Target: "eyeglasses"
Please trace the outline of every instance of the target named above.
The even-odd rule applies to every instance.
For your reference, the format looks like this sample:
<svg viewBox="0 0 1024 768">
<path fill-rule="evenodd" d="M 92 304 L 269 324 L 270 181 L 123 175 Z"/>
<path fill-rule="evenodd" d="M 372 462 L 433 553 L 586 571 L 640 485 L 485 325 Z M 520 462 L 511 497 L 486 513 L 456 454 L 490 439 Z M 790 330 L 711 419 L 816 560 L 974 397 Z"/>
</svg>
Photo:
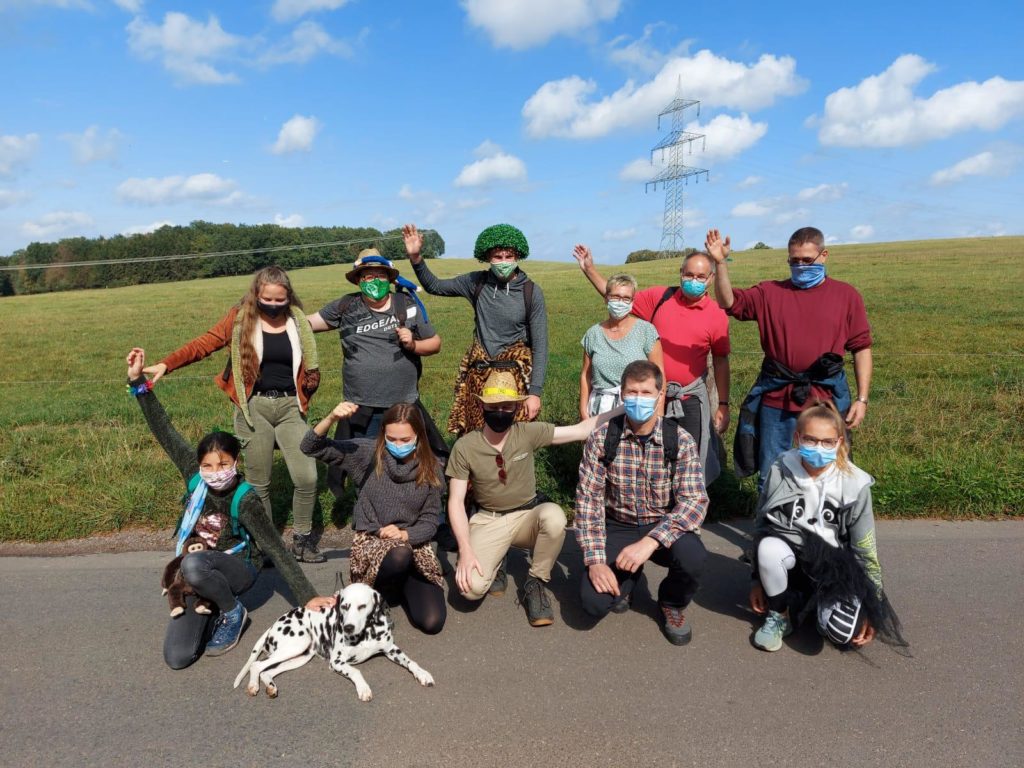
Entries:
<svg viewBox="0 0 1024 768">
<path fill-rule="evenodd" d="M 507 474 L 505 468 L 504 460 L 502 454 L 495 454 L 495 462 L 498 468 L 498 478 L 502 485 L 507 484 Z"/>
<path fill-rule="evenodd" d="M 813 264 L 822 256 L 820 251 L 815 257 L 790 257 L 787 263 L 791 266 L 808 266 Z"/>
<path fill-rule="evenodd" d="M 798 438 L 800 446 L 808 448 L 813 448 L 820 446 L 825 449 L 830 450 L 837 448 L 840 442 L 840 438 L 832 438 L 818 439 L 808 436 L 800 435 Z"/>
<path fill-rule="evenodd" d="M 358 277 L 358 282 L 364 282 L 376 279 L 387 279 L 387 275 L 376 272 L 362 272 Z"/>
</svg>

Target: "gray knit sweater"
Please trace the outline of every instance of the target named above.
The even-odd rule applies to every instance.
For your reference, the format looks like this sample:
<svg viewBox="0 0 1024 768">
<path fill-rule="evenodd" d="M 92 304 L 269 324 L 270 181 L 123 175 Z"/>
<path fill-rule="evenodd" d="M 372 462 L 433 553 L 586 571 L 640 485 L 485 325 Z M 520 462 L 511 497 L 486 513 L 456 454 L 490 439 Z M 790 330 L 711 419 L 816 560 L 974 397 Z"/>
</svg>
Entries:
<svg viewBox="0 0 1024 768">
<path fill-rule="evenodd" d="M 311 428 L 300 445 L 302 452 L 323 462 L 342 468 L 361 486 L 354 510 L 353 526 L 356 531 L 375 532 L 388 525 L 394 524 L 408 533 L 410 545 L 417 546 L 430 541 L 438 527 L 443 486 L 420 485 L 415 482 L 419 463 L 413 456 L 401 464 L 388 453 L 384 454 L 384 471 L 378 476 L 375 467 L 374 450 L 376 440 L 356 439 L 337 441 L 317 435 Z"/>
<path fill-rule="evenodd" d="M 548 336 L 546 307 L 543 293 L 536 283 L 533 292 L 530 317 L 527 319 L 523 290 L 528 277 L 520 269 L 507 284 L 499 283 L 492 273 L 486 271 L 486 281 L 477 302 L 475 318 L 476 335 L 487 354 L 493 358 L 516 341 L 529 341 L 533 354 L 533 366 L 528 394 L 540 396 L 543 392 L 548 356 Z M 476 272 L 467 273 L 450 279 L 440 279 L 434 276 L 424 260 L 414 266 L 415 273 L 422 286 L 429 294 L 443 296 L 462 296 L 472 303 L 478 278 Z"/>
</svg>

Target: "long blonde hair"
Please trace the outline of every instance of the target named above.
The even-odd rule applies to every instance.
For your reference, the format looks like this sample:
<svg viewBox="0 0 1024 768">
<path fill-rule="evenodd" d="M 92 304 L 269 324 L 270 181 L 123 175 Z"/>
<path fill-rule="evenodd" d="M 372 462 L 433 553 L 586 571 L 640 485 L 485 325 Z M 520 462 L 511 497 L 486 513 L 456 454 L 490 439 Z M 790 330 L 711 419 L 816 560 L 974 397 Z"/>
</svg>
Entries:
<svg viewBox="0 0 1024 768">
<path fill-rule="evenodd" d="M 375 472 L 378 477 L 382 475 L 384 470 L 384 457 L 386 450 L 386 425 L 405 422 L 411 426 L 416 436 L 416 447 L 414 455 L 418 462 L 416 484 L 439 487 L 441 483 L 439 463 L 429 444 L 424 421 L 416 404 L 403 402 L 395 404 L 384 413 L 375 446 Z"/>
<path fill-rule="evenodd" d="M 797 420 L 793 439 L 795 447 L 799 447 L 799 436 L 808 422 L 812 420 L 820 420 L 825 421 L 833 425 L 840 439 L 837 449 L 835 464 L 840 471 L 849 474 L 852 464 L 849 459 L 849 449 L 847 441 L 847 433 L 845 421 L 831 401 L 817 400 L 814 405 L 801 412 Z"/>
<path fill-rule="evenodd" d="M 278 285 L 285 288 L 289 301 L 288 306 L 302 308 L 301 302 L 293 290 L 287 272 L 275 264 L 261 269 L 255 273 L 249 290 L 239 303 L 239 314 L 241 319 L 240 336 L 240 353 L 243 381 L 247 387 L 255 382 L 259 376 L 259 360 L 252 340 L 254 332 L 259 329 L 259 293 L 265 285 Z"/>
</svg>

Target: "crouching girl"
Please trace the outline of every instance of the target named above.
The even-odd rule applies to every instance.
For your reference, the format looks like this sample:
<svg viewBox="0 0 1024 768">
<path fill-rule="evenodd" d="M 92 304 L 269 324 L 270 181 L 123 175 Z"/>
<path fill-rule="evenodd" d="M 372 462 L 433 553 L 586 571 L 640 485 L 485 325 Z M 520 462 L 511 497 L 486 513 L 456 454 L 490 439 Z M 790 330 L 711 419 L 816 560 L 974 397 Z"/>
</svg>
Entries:
<svg viewBox="0 0 1024 768">
<path fill-rule="evenodd" d="M 218 612 L 210 615 L 197 612 L 194 598 L 189 597 L 186 612 L 171 619 L 164 640 L 164 660 L 173 670 L 189 666 L 204 652 L 211 656 L 225 653 L 236 645 L 247 621 L 247 611 L 237 597 L 251 587 L 263 562 L 263 554 L 268 555 L 301 605 L 316 594 L 273 525 L 256 490 L 243 481 L 236 464 L 242 447 L 234 435 L 218 431 L 205 436 L 194 450 L 174 428 L 143 373 L 145 354 L 142 348 L 133 348 L 127 357 L 129 391 L 135 396 L 151 430 L 186 482 L 188 501 L 177 531 L 177 554 L 191 534 L 202 537 L 210 549 L 186 554 L 180 565 L 181 575 L 198 596 L 216 605 Z"/>
<path fill-rule="evenodd" d="M 777 651 L 800 618 L 813 611 L 819 632 L 839 647 L 868 645 L 876 635 L 893 644 L 905 646 L 897 619 L 883 592 L 881 570 L 877 555 L 871 493 L 873 478 L 850 462 L 843 419 L 831 403 L 819 403 L 802 412 L 796 423 L 795 448 L 782 454 L 772 466 L 758 502 L 755 527 L 755 557 L 750 602 L 752 609 L 766 618 L 752 639 L 755 646 L 767 651 Z"/>
</svg>

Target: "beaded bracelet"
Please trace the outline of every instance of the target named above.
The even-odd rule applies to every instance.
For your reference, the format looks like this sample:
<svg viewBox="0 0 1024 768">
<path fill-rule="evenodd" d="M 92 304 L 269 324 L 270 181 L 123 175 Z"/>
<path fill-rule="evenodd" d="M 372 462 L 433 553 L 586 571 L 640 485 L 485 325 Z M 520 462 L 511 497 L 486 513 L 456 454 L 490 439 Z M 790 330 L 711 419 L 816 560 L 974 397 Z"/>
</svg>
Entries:
<svg viewBox="0 0 1024 768">
<path fill-rule="evenodd" d="M 153 387 L 153 382 L 150 380 L 145 380 L 137 385 L 127 384 L 126 388 L 128 393 L 137 397 L 143 394 L 145 394 L 151 391 Z"/>
</svg>

